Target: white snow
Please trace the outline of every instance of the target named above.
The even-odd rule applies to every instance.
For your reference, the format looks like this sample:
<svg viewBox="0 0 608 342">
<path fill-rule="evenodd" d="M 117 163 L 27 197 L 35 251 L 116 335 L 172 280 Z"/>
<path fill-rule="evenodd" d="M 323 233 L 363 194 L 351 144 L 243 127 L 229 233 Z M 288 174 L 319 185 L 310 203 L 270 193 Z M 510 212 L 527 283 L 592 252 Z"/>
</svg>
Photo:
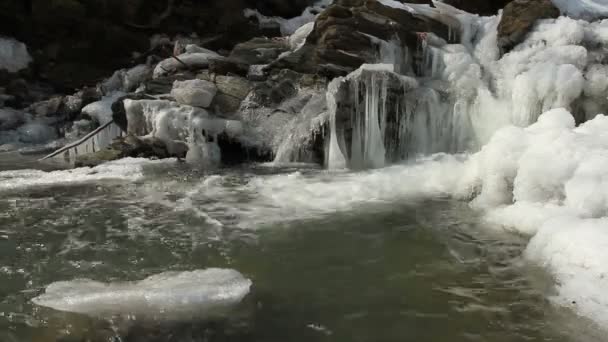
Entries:
<svg viewBox="0 0 608 342">
<path fill-rule="evenodd" d="M 109 122 L 113 120 L 112 117 L 113 112 L 111 107 L 113 103 L 121 97 L 125 96 L 126 93 L 119 91 L 115 91 L 105 96 L 100 100 L 89 104 L 82 109 L 82 113 L 88 115 L 96 121 L 101 125 Z"/>
<path fill-rule="evenodd" d="M 106 163 L 93 168 L 79 168 L 68 170 L 62 170 L 47 172 L 36 170 L 26 170 L 6 171 L 0 172 L 0 191 L 15 190 L 21 190 L 35 187 L 93 183 L 99 182 L 101 180 L 119 180 L 134 181 L 144 177 L 144 168 L 149 165 L 168 163 L 172 163 L 176 160 L 167 159 L 160 161 L 155 161 L 144 159 L 125 158 L 123 159 Z"/>
<path fill-rule="evenodd" d="M 6 70 L 10 72 L 16 72 L 27 67 L 32 60 L 32 59 L 28 52 L 25 44 L 14 39 L 10 38 L 0 37 L 0 70 Z"/>
<path fill-rule="evenodd" d="M 86 279 L 56 282 L 47 287 L 45 293 L 33 299 L 33 303 L 58 310 L 106 317 L 117 315 L 133 316 L 140 318 L 165 319 L 169 320 L 179 318 L 185 315 L 193 315 L 198 318 L 219 314 L 239 303 L 249 292 L 252 282 L 237 271 L 229 269 L 210 268 L 210 269 L 181 272 L 166 272 L 151 276 L 141 281 L 108 283 L 104 283 Z"/>
</svg>

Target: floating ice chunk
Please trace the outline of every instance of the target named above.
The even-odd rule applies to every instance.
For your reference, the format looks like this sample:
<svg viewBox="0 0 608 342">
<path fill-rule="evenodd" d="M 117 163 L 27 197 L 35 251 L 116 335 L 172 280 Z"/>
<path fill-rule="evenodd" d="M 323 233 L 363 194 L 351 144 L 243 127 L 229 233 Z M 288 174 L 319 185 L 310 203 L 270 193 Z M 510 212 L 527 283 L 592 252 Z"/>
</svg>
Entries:
<svg viewBox="0 0 608 342">
<path fill-rule="evenodd" d="M 191 80 L 181 81 L 175 81 L 170 95 L 173 96 L 178 103 L 198 107 L 206 108 L 210 106 L 217 92 L 217 88 L 214 83 L 207 81 L 196 79 Z"/>
<path fill-rule="evenodd" d="M 89 104 L 82 109 L 82 113 L 88 115 L 95 120 L 101 125 L 105 124 L 112 121 L 112 104 L 121 97 L 126 95 L 126 93 L 119 91 L 115 91 L 105 96 L 99 101 Z"/>
<path fill-rule="evenodd" d="M 187 272 L 166 272 L 152 276 L 140 281 L 117 283 L 103 283 L 87 279 L 83 279 L 53 283 L 47 287 L 45 293 L 31 300 L 37 305 L 48 307 L 61 311 L 73 312 L 97 316 L 106 316 L 121 315 L 148 318 L 170 319 L 179 318 L 185 315 L 194 315 L 198 318 L 220 314 L 238 304 L 250 292 L 251 281 L 235 270 L 212 268 Z"/>
<path fill-rule="evenodd" d="M 32 59 L 27 50 L 26 45 L 12 38 L 8 38 L 0 37 L 0 70 L 6 70 L 10 72 L 16 72 L 27 67 L 32 60 Z"/>
</svg>

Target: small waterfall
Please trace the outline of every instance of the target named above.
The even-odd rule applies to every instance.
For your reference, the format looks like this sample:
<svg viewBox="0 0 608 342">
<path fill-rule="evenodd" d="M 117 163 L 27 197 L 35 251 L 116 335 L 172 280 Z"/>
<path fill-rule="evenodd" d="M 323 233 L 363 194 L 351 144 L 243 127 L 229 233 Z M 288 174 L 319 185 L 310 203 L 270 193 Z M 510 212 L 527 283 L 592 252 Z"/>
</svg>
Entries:
<svg viewBox="0 0 608 342">
<path fill-rule="evenodd" d="M 79 140 L 64 147 L 48 155 L 41 159 L 42 160 L 50 159 L 51 158 L 58 159 L 70 165 L 74 165 L 77 156 L 97 152 L 110 146 L 113 140 L 124 135 L 124 133 L 119 126 L 114 123 L 114 121 L 110 121 L 96 129 Z"/>
</svg>

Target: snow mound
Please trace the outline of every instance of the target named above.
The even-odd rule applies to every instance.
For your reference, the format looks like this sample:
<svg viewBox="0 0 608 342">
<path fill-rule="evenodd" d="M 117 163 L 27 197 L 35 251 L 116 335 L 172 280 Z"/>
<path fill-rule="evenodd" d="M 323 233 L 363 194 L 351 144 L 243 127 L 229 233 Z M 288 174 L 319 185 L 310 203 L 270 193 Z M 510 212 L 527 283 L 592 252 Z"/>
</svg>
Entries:
<svg viewBox="0 0 608 342">
<path fill-rule="evenodd" d="M 237 304 L 250 292 L 251 281 L 235 270 L 211 268 L 186 272 L 166 272 L 151 276 L 141 281 L 108 283 L 104 283 L 86 279 L 80 279 L 53 283 L 47 287 L 45 293 L 31 300 L 37 305 L 48 307 L 61 311 L 73 312 L 97 316 L 122 315 L 134 315 L 140 317 L 169 319 L 184 314 L 195 314 L 200 319 L 200 314 L 207 315 L 218 313 Z"/>
</svg>

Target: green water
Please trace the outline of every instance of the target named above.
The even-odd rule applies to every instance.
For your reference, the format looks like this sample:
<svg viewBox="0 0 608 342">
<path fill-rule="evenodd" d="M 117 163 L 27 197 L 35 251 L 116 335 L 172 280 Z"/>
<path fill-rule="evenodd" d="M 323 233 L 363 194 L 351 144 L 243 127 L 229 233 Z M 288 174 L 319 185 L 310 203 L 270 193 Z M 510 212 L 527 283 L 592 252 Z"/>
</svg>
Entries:
<svg viewBox="0 0 608 342">
<path fill-rule="evenodd" d="M 539 270 L 530 269 L 520 257 L 527 243 L 526 238 L 489 230 L 466 204 L 450 200 L 375 202 L 329 214 L 274 218 L 264 224 L 255 213 L 266 205 L 242 188 L 253 178 L 266 178 L 295 170 L 260 168 L 219 171 L 224 175 L 220 187 L 231 190 L 218 195 L 191 199 L 191 207 L 182 205 L 186 191 L 210 177 L 175 167 L 149 170 L 144 178 L 133 183 L 117 180 L 88 184 L 20 188 L 0 193 L 0 341 L 373 341 L 596 341 L 598 335 L 582 320 L 549 303 L 550 288 Z M 52 282 L 80 278 L 110 281 L 138 280 L 163 271 L 204 269 L 210 267 L 234 268 L 253 281 L 252 291 L 230 318 L 214 321 L 193 320 L 177 322 L 108 321 L 36 307 L 29 301 Z M 329 176 L 317 170 L 301 170 L 312 179 Z M 253 227 L 241 228 L 250 216 L 255 218 Z M 199 211 L 207 213 L 222 224 L 213 223 Z M 236 214 L 228 209 L 240 205 L 245 208 Z"/>
</svg>

